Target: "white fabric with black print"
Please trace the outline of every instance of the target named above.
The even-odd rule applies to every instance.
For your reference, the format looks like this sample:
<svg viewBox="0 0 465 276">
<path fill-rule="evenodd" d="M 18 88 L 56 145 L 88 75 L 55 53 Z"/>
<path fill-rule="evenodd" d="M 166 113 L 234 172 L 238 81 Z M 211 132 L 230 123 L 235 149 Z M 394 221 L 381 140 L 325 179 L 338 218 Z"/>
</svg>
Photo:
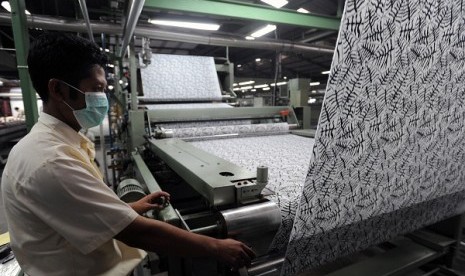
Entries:
<svg viewBox="0 0 465 276">
<path fill-rule="evenodd" d="M 313 145 L 315 139 L 288 134 L 278 135 L 255 137 L 249 137 L 208 141 L 202 141 L 192 142 L 193 145 L 201 149 L 249 170 L 256 171 L 257 166 L 267 166 L 269 171 L 269 180 L 266 188 L 275 193 L 268 198 L 275 202 L 280 207 L 283 222 L 270 248 L 271 251 L 281 251 L 285 249 L 288 242 L 299 198 L 305 179 Z"/>
<path fill-rule="evenodd" d="M 160 54 L 153 54 L 150 65 L 146 68 L 141 68 L 141 74 L 144 96 L 142 100 L 162 102 L 181 101 L 221 101 L 222 98 L 216 69 L 213 57 L 172 55 Z"/>
<path fill-rule="evenodd" d="M 463 211 L 465 174 L 465 37 L 464 32 L 465 6 L 463 1 L 455 0 L 347 0 L 342 21 L 318 128 L 315 138 L 315 146 L 287 252 L 283 275 L 292 275 L 386 240 L 396 235 L 417 229 Z"/>
</svg>

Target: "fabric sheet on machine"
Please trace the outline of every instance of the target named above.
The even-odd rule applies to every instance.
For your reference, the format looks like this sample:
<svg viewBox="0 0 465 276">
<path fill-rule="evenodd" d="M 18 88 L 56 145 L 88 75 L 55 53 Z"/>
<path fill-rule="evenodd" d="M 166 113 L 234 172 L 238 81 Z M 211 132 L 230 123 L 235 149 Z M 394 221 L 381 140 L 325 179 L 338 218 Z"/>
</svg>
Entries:
<svg viewBox="0 0 465 276">
<path fill-rule="evenodd" d="M 195 146 L 219 157 L 252 171 L 256 171 L 257 167 L 262 165 L 269 167 L 269 181 L 266 188 L 276 193 L 268 198 L 274 201 L 280 207 L 283 222 L 276 236 L 270 249 L 273 251 L 281 251 L 285 249 L 288 242 L 303 184 L 306 176 L 314 141 L 312 138 L 302 137 L 290 134 L 284 134 L 282 135 L 276 135 L 253 137 L 247 137 L 230 139 L 213 140 L 190 142 Z"/>
<path fill-rule="evenodd" d="M 141 68 L 141 75 L 143 86 L 144 97 L 142 99 L 148 101 L 164 102 L 181 101 L 221 101 L 222 97 L 215 65 L 213 57 L 173 55 L 159 54 L 153 54 L 150 65 L 146 68 Z"/>
<path fill-rule="evenodd" d="M 151 65 L 146 68 L 141 68 L 141 74 L 144 96 L 139 99 L 148 102 L 157 102 L 157 104 L 146 104 L 142 105 L 148 110 L 180 109 L 223 108 L 233 108 L 230 104 L 215 101 L 221 101 L 222 97 L 215 65 L 213 57 L 177 55 L 154 54 L 151 61 Z M 221 127 L 232 125 L 250 124 L 251 120 L 230 120 L 226 121 L 192 122 L 173 123 L 171 122 L 160 123 L 159 126 L 168 129 L 184 129 L 183 133 L 191 132 L 186 128 L 209 127 Z"/>
<path fill-rule="evenodd" d="M 384 0 L 373 1 L 347 0 L 317 132 L 313 154 L 297 212 L 282 274 L 292 275 L 402 234 L 457 214 L 464 211 L 465 155 L 465 46 L 463 28 L 465 12 L 462 1 Z"/>
</svg>

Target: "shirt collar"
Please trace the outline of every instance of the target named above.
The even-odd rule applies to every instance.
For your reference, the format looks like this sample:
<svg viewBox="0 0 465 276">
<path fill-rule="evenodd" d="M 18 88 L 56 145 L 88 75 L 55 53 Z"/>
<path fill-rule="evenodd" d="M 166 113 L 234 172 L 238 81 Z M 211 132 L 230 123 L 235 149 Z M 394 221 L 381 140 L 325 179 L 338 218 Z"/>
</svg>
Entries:
<svg viewBox="0 0 465 276">
<path fill-rule="evenodd" d="M 42 112 L 39 117 L 38 121 L 58 134 L 63 138 L 65 142 L 69 143 L 74 146 L 79 147 L 83 147 L 84 144 L 92 145 L 92 142 L 86 137 L 79 132 L 77 132 L 72 128 L 68 125 L 55 117 L 46 113 Z"/>
</svg>

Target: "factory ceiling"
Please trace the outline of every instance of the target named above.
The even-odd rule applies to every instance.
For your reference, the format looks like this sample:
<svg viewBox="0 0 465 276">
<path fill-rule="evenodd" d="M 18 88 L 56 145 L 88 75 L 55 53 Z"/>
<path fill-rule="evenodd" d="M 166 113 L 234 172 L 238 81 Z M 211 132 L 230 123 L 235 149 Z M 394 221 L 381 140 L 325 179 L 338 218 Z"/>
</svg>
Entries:
<svg viewBox="0 0 465 276">
<path fill-rule="evenodd" d="M 327 76 L 320 73 L 330 69 L 332 54 L 337 38 L 337 31 L 344 0 L 289 0 L 287 4 L 279 10 L 259 0 L 229 2 L 205 0 L 196 1 L 176 0 L 146 0 L 137 24 L 137 28 L 154 31 L 150 38 L 150 47 L 154 53 L 212 56 L 221 58 L 228 57 L 235 65 L 235 76 L 241 78 L 274 78 L 277 72 L 279 78 L 305 77 L 325 84 Z M 86 2 L 91 23 L 114 26 L 112 33 L 93 32 L 96 42 L 113 52 L 120 43 L 127 12 L 133 1 L 111 0 L 94 0 Z M 70 26 L 84 21 L 78 0 L 25 0 L 27 10 L 34 16 L 70 22 Z M 4 20 L 0 24 L 0 77 L 13 79 L 18 77 L 15 68 L 15 50 L 11 25 Z M 192 22 L 213 23 L 220 25 L 219 29 L 215 31 L 195 30 L 150 24 L 148 19 L 167 20 L 180 20 Z M 275 24 L 277 29 L 250 42 L 244 38 L 267 24 Z M 137 29 L 135 43 L 136 51 L 140 51 L 143 43 Z M 40 34 L 42 30 L 30 26 L 30 38 L 32 39 Z M 270 49 L 269 45 L 284 44 L 287 48 Z M 0 16 L 9 16 L 9 12 L 0 6 Z M 295 12 L 300 8 L 311 12 L 307 14 Z M 171 33 L 171 37 L 160 36 L 160 32 Z M 254 43 L 254 47 L 248 47 L 247 43 Z M 229 43 L 235 46 L 226 47 Z"/>
</svg>

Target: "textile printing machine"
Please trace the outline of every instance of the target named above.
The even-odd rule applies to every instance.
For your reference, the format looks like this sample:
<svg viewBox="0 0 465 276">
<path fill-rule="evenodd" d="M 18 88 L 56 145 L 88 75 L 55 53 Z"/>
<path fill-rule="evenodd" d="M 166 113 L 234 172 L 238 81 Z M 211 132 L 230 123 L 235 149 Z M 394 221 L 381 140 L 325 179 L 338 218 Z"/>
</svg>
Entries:
<svg viewBox="0 0 465 276">
<path fill-rule="evenodd" d="M 164 190 L 171 194 L 171 204 L 153 217 L 189 231 L 221 238 L 231 237 L 242 241 L 251 246 L 259 257 L 248 271 L 241 271 L 242 275 L 261 275 L 266 271 L 276 272 L 282 263 L 282 257 L 268 255 L 270 246 L 282 222 L 281 212 L 277 204 L 267 198 L 274 193 L 266 188 L 268 181 L 268 167 L 258 166 L 253 170 L 242 167 L 192 145 L 190 141 L 202 141 L 235 137 L 263 136 L 272 134 L 289 133 L 290 129 L 297 127 L 297 120 L 292 109 L 287 107 L 265 107 L 263 108 L 216 108 L 160 109 L 130 112 L 130 145 L 137 150 L 132 153 L 133 169 L 132 176 L 119 184 L 118 193 L 123 200 L 134 200 L 133 195 Z M 171 257 L 167 262 L 170 275 L 184 275 L 195 274 L 199 268 L 204 275 L 214 275 L 231 274 L 232 272 L 210 260 L 182 260 Z M 167 129 L 180 124 L 190 127 Z M 255 156 L 244 156 L 243 159 L 253 159 Z"/>
</svg>

